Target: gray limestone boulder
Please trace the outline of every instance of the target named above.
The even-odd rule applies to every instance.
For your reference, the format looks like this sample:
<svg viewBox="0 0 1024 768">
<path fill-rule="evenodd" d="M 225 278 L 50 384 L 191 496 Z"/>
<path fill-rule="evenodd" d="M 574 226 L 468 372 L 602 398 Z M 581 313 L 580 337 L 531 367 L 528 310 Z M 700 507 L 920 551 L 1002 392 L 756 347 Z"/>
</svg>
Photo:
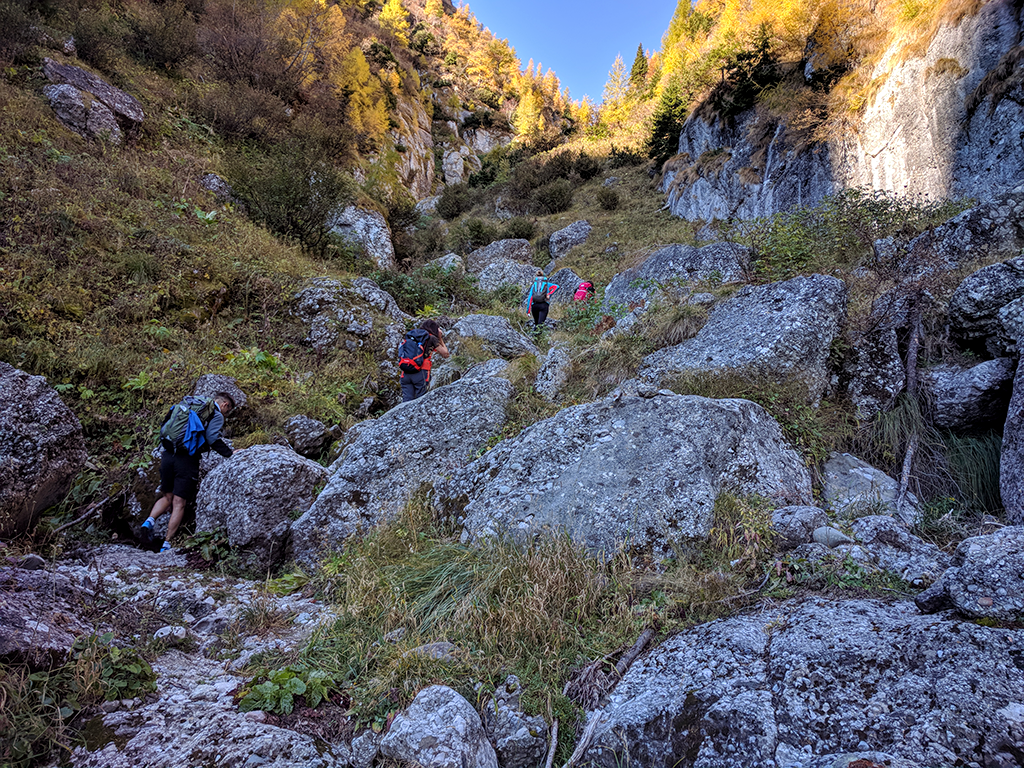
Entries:
<svg viewBox="0 0 1024 768">
<path fill-rule="evenodd" d="M 417 765 L 423 768 L 498 768 L 498 760 L 494 748 L 488 740 L 479 715 L 471 704 L 455 691 L 445 686 L 434 685 L 421 690 L 408 708 L 395 716 L 387 733 L 380 742 L 380 752 L 384 757 L 405 765 Z"/>
<path fill-rule="evenodd" d="M 56 84 L 57 88 L 49 88 L 47 95 L 53 100 L 55 91 L 60 90 L 59 100 L 71 106 L 71 114 L 67 115 L 72 121 L 66 124 L 70 129 L 86 137 L 105 138 L 119 144 L 123 138 L 133 143 L 137 137 L 145 115 L 140 102 L 135 98 L 84 69 L 45 58 L 43 62 L 43 74 L 52 83 Z M 71 104 L 77 100 L 68 93 L 68 87 L 78 91 L 77 101 L 81 106 L 81 112 Z M 82 94 L 88 95 L 83 100 Z"/>
<path fill-rule="evenodd" d="M 982 268 L 965 278 L 954 292 L 949 304 L 949 319 L 951 335 L 967 348 L 994 357 L 1002 357 L 1008 354 L 1006 341 L 1009 334 L 1003 327 L 999 317 L 1000 311 L 1009 304 L 1024 296 L 1024 255 L 1007 261 Z"/>
<path fill-rule="evenodd" d="M 858 418 L 865 420 L 891 408 L 906 385 L 906 367 L 900 355 L 897 329 L 891 326 L 875 326 L 863 334 L 847 334 L 850 351 L 843 363 L 842 374 L 846 393 L 856 410 Z"/>
<path fill-rule="evenodd" d="M 677 284 L 690 284 L 705 281 L 731 283 L 743 280 L 743 266 L 749 258 L 749 249 L 732 243 L 717 242 L 700 248 L 684 245 L 671 245 L 660 249 L 649 256 L 638 266 L 615 275 L 605 290 L 604 305 L 609 310 L 616 305 L 632 306 L 655 300 L 665 288 Z"/>
<path fill-rule="evenodd" d="M 458 355 L 465 339 L 478 339 L 487 352 L 509 360 L 526 355 L 540 356 L 540 351 L 528 337 L 514 329 L 511 323 L 505 317 L 477 314 L 462 317 L 445 336 L 446 343 L 452 355 Z"/>
<path fill-rule="evenodd" d="M 524 290 L 528 290 L 536 274 L 537 268 L 531 264 L 524 264 L 504 258 L 499 258 L 486 265 L 479 273 L 479 288 L 484 291 L 493 291 L 504 286 L 514 286 Z"/>
<path fill-rule="evenodd" d="M 550 302 L 554 304 L 571 303 L 574 299 L 575 291 L 583 280 L 572 269 L 566 268 L 562 268 L 549 275 L 548 280 L 552 283 L 558 286 L 558 290 L 550 297 Z M 524 305 L 526 300 L 525 293 L 523 299 Z"/>
<path fill-rule="evenodd" d="M 320 455 L 325 447 L 334 437 L 326 425 L 319 421 L 303 415 L 297 415 L 288 420 L 285 425 L 285 432 L 291 445 L 298 454 L 308 458 L 314 458 Z"/>
<path fill-rule="evenodd" d="M 1008 521 L 1015 525 L 1024 525 L 1024 365 L 1018 365 L 1006 421 L 1004 425 L 1000 462 L 1000 493 Z"/>
<path fill-rule="evenodd" d="M 823 467 L 823 498 L 828 509 L 838 517 L 848 519 L 872 515 L 888 515 L 898 517 L 906 523 L 912 525 L 920 519 L 921 513 L 919 500 L 910 492 L 902 504 L 898 504 L 899 486 L 897 481 L 851 454 L 837 453 L 831 456 Z"/>
<path fill-rule="evenodd" d="M 780 550 L 791 550 L 802 544 L 811 542 L 816 529 L 826 526 L 828 522 L 827 512 L 817 507 L 811 506 L 788 506 L 774 510 L 772 514 L 773 527 L 778 535 L 777 545 Z"/>
<path fill-rule="evenodd" d="M 115 115 L 107 106 L 100 101 L 92 99 L 86 94 L 69 84 L 44 86 L 43 91 L 59 122 L 69 129 L 85 138 L 103 141 L 117 145 L 124 144 L 124 137 Z"/>
<path fill-rule="evenodd" d="M 562 229 L 552 233 L 549 239 L 549 251 L 553 259 L 558 259 L 565 255 L 574 247 L 582 244 L 586 241 L 593 229 L 589 222 L 585 220 L 579 220 Z"/>
<path fill-rule="evenodd" d="M 263 571 L 276 565 L 284 558 L 292 522 L 306 512 L 327 480 L 329 471 L 319 464 L 301 456 L 288 447 L 277 445 L 259 445 L 234 452 L 231 459 L 210 472 L 201 484 L 196 503 L 196 530 L 207 531 L 223 528 L 227 529 L 229 545 L 253 568 Z"/>
<path fill-rule="evenodd" d="M 294 296 L 291 312 L 308 328 L 306 342 L 320 352 L 337 346 L 355 353 L 368 344 L 379 358 L 391 361 L 406 329 L 415 320 L 400 309 L 394 299 L 369 278 L 358 278 L 349 284 L 326 278 L 315 278 Z"/>
<path fill-rule="evenodd" d="M 489 264 L 502 259 L 520 263 L 531 263 L 533 258 L 533 247 L 527 239 L 506 239 L 496 241 L 484 247 L 471 252 L 465 259 L 466 269 L 470 272 L 478 274 Z"/>
<path fill-rule="evenodd" d="M 938 579 L 950 564 L 950 556 L 933 544 L 924 541 L 910 533 L 905 524 L 895 518 L 883 515 L 859 518 L 852 523 L 853 534 L 861 545 L 868 550 L 877 566 L 898 576 L 916 586 L 929 586 Z"/>
<path fill-rule="evenodd" d="M 384 216 L 376 210 L 365 209 L 350 205 L 332 215 L 327 222 L 328 230 L 343 239 L 361 246 L 367 255 L 380 270 L 389 271 L 395 269 L 395 256 L 390 229 Z"/>
<path fill-rule="evenodd" d="M 559 402 L 561 398 L 560 393 L 566 382 L 571 369 L 571 357 L 569 352 L 566 348 L 559 346 L 553 346 L 543 358 L 534 386 L 536 391 L 548 401 L 554 403 Z"/>
<path fill-rule="evenodd" d="M 961 431 L 984 431 L 998 427 L 1005 422 L 1012 392 L 1016 363 L 1008 358 L 999 358 L 967 368 L 953 365 L 939 365 L 924 371 L 921 377 L 921 382 L 929 402 L 935 426 L 945 429 Z"/>
<path fill-rule="evenodd" d="M 786 603 L 765 613 L 729 618 L 685 630 L 666 641 L 633 664 L 603 707 L 587 714 L 594 735 L 581 763 L 608 768 L 626 765 L 687 765 L 720 768 L 826 768 L 880 764 L 915 768 L 972 763 L 1007 768 L 1017 765 L 1024 724 L 1024 674 L 1018 662 L 1024 647 L 1024 633 L 920 615 L 912 604 L 862 600 L 840 602 L 812 599 Z"/>
<path fill-rule="evenodd" d="M 482 714 L 484 728 L 490 742 L 494 745 L 501 768 L 534 768 L 543 764 L 546 751 L 548 726 L 543 717 L 524 715 L 520 701 L 523 686 L 516 675 L 510 675 L 502 685 L 497 688 L 491 701 L 485 703 Z"/>
<path fill-rule="evenodd" d="M 246 406 L 248 401 L 245 394 L 238 385 L 234 378 L 221 374 L 204 374 L 196 380 L 192 394 L 201 397 L 212 397 L 219 393 L 224 393 L 230 396 L 234 402 L 234 410 L 236 411 Z"/>
<path fill-rule="evenodd" d="M 1008 259 L 1018 256 L 1024 248 L 1024 233 L 1018 224 L 1024 217 L 1024 186 L 1017 187 L 982 200 L 975 206 L 914 238 L 907 244 L 903 270 L 912 274 L 926 273 L 935 269 L 954 269 L 981 260 Z"/>
<path fill-rule="evenodd" d="M 464 260 L 458 255 L 454 253 L 449 253 L 442 257 L 430 261 L 425 264 L 423 268 L 424 272 L 428 273 L 453 273 L 457 275 L 465 274 L 466 268 Z"/>
<path fill-rule="evenodd" d="M 471 369 L 457 382 L 432 390 L 418 399 L 398 405 L 376 419 L 361 422 L 346 432 L 341 456 L 329 469 L 329 482 L 308 511 L 292 525 L 292 557 L 311 562 L 323 548 L 340 548 L 350 536 L 396 516 L 423 484 L 431 484 L 468 463 L 499 433 L 506 420 L 506 406 L 514 391 L 510 382 L 495 375 L 501 371 L 492 365 Z"/>
<path fill-rule="evenodd" d="M 42 376 L 33 376 L 0 360 L 0 539 L 29 531 L 45 510 L 63 500 L 88 458 L 82 428 L 77 418 Z"/>
<path fill-rule="evenodd" d="M 1010 526 L 997 531 L 993 534 L 968 538 L 959 544 L 952 558 L 950 566 L 930 589 L 918 596 L 917 605 L 923 612 L 930 613 L 947 608 L 953 608 L 962 615 L 978 619 L 990 619 L 1020 623 L 1024 618 L 1024 526 Z"/>
<path fill-rule="evenodd" d="M 50 669 L 58 667 L 66 661 L 77 638 L 94 633 L 96 629 L 80 615 L 80 607 L 85 600 L 95 599 L 95 593 L 84 590 L 62 574 L 40 569 L 29 570 L 21 568 L 0 565 L 0 582 L 3 586 L 3 597 L 0 601 L 0 657 L 11 662 L 25 663 L 34 669 Z"/>
<path fill-rule="evenodd" d="M 810 475 L 797 454 L 786 443 L 778 424 L 758 405 L 744 400 L 712 400 L 693 396 L 661 395 L 641 397 L 620 394 L 597 402 L 570 407 L 500 443 L 474 462 L 435 486 L 435 497 L 442 509 L 462 519 L 465 541 L 504 536 L 526 541 L 563 530 L 594 553 L 612 554 L 621 546 L 668 555 L 677 541 L 708 534 L 715 498 L 723 491 L 760 495 L 780 503 L 807 504 L 811 498 Z"/>
<path fill-rule="evenodd" d="M 843 282 L 831 276 L 814 275 L 756 287 L 744 287 L 733 297 L 715 306 L 707 322 L 695 337 L 675 346 L 659 350 L 645 357 L 639 376 L 650 381 L 664 383 L 682 374 L 730 370 L 753 376 L 795 383 L 806 391 L 808 402 L 817 402 L 830 383 L 831 375 L 828 365 L 832 341 L 837 337 L 846 313 L 847 289 Z"/>
</svg>

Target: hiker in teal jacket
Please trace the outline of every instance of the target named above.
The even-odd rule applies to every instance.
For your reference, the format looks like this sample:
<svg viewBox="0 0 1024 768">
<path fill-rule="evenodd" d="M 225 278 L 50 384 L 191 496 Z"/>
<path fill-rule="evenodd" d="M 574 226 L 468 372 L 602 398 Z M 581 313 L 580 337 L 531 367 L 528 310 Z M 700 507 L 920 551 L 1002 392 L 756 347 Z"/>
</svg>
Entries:
<svg viewBox="0 0 1024 768">
<path fill-rule="evenodd" d="M 536 329 L 545 323 L 549 307 L 549 299 L 558 289 L 557 285 L 549 282 L 544 276 L 543 270 L 538 269 L 527 299 L 527 313 L 532 315 Z"/>
<path fill-rule="evenodd" d="M 232 449 L 220 438 L 225 418 L 234 407 L 234 401 L 228 393 L 219 392 L 213 398 L 214 407 L 203 409 L 204 401 L 200 398 L 187 398 L 169 411 L 161 429 L 161 445 L 163 449 L 160 472 L 161 478 L 161 494 L 141 528 L 141 536 L 145 545 L 152 544 L 155 521 L 170 509 L 171 514 L 166 535 L 160 552 L 171 551 L 171 540 L 181 523 L 187 503 L 194 500 L 198 491 L 201 454 L 212 449 L 226 458 L 232 456 Z M 190 446 L 182 438 L 187 435 L 167 435 L 167 428 L 176 409 L 183 409 L 203 429 L 195 434 L 186 436 L 193 438 L 194 445 Z M 205 421 L 200 415 L 208 411 Z"/>
</svg>

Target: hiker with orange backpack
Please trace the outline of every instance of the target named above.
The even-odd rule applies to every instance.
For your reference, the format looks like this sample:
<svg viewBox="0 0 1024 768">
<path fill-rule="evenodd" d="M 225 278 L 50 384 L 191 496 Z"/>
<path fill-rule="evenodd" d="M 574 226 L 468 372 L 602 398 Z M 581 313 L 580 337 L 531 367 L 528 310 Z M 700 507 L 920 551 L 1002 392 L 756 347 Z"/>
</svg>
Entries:
<svg viewBox="0 0 1024 768">
<path fill-rule="evenodd" d="M 428 319 L 421 322 L 419 326 L 406 333 L 398 348 L 400 380 L 403 402 L 414 400 L 426 393 L 430 382 L 431 356 L 434 350 L 444 358 L 449 358 L 449 351 L 444 342 L 443 334 L 437 321 Z"/>
<path fill-rule="evenodd" d="M 161 427 L 160 440 L 163 451 L 160 470 L 161 480 L 161 494 L 140 531 L 143 543 L 148 546 L 153 542 L 155 521 L 170 509 L 171 515 L 160 552 L 169 552 L 172 548 L 170 543 L 182 521 L 187 503 L 194 500 L 198 491 L 201 454 L 212 449 L 228 459 L 234 451 L 220 438 L 225 418 L 234 407 L 234 400 L 228 393 L 219 392 L 211 398 L 188 396 L 170 409 Z"/>
</svg>

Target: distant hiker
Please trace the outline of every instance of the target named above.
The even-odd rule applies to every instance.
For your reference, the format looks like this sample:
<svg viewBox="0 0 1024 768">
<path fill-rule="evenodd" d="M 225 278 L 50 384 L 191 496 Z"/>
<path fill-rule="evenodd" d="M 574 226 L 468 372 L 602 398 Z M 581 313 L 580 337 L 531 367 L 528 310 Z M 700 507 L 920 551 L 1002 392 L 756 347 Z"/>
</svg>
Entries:
<svg viewBox="0 0 1024 768">
<path fill-rule="evenodd" d="M 586 301 L 595 291 L 593 284 L 589 281 L 585 281 L 580 283 L 574 295 L 574 301 Z"/>
<path fill-rule="evenodd" d="M 414 400 L 426 393 L 430 382 L 431 356 L 434 350 L 444 358 L 448 358 L 450 353 L 444 342 L 443 334 L 437 321 L 428 319 L 421 322 L 419 326 L 406 333 L 398 348 L 401 387 L 403 402 Z"/>
<path fill-rule="evenodd" d="M 171 541 L 182 521 L 187 503 L 194 500 L 198 491 L 201 454 L 212 449 L 224 457 L 230 457 L 233 452 L 220 438 L 225 418 L 236 405 L 229 394 L 219 391 L 212 398 L 188 396 L 170 409 L 161 427 L 160 440 L 163 451 L 160 470 L 162 495 L 156 502 L 149 516 L 141 528 L 142 541 L 147 545 L 152 544 L 155 521 L 170 509 L 171 514 L 166 535 L 160 551 L 171 551 Z"/>
<path fill-rule="evenodd" d="M 549 297 L 558 290 L 558 286 L 548 281 L 544 276 L 543 270 L 538 269 L 527 299 L 527 312 L 532 315 L 536 329 L 545 323 L 549 307 Z"/>
</svg>

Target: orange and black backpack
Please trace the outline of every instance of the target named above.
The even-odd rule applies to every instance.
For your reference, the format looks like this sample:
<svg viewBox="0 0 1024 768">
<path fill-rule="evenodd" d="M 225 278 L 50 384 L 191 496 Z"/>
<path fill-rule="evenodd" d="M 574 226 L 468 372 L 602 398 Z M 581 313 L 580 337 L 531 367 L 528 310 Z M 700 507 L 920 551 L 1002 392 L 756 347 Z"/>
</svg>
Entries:
<svg viewBox="0 0 1024 768">
<path fill-rule="evenodd" d="M 398 347 L 399 367 L 402 372 L 411 374 L 429 368 L 429 359 L 425 350 L 425 346 L 430 337 L 429 332 L 423 329 L 417 328 L 406 333 Z"/>
</svg>

